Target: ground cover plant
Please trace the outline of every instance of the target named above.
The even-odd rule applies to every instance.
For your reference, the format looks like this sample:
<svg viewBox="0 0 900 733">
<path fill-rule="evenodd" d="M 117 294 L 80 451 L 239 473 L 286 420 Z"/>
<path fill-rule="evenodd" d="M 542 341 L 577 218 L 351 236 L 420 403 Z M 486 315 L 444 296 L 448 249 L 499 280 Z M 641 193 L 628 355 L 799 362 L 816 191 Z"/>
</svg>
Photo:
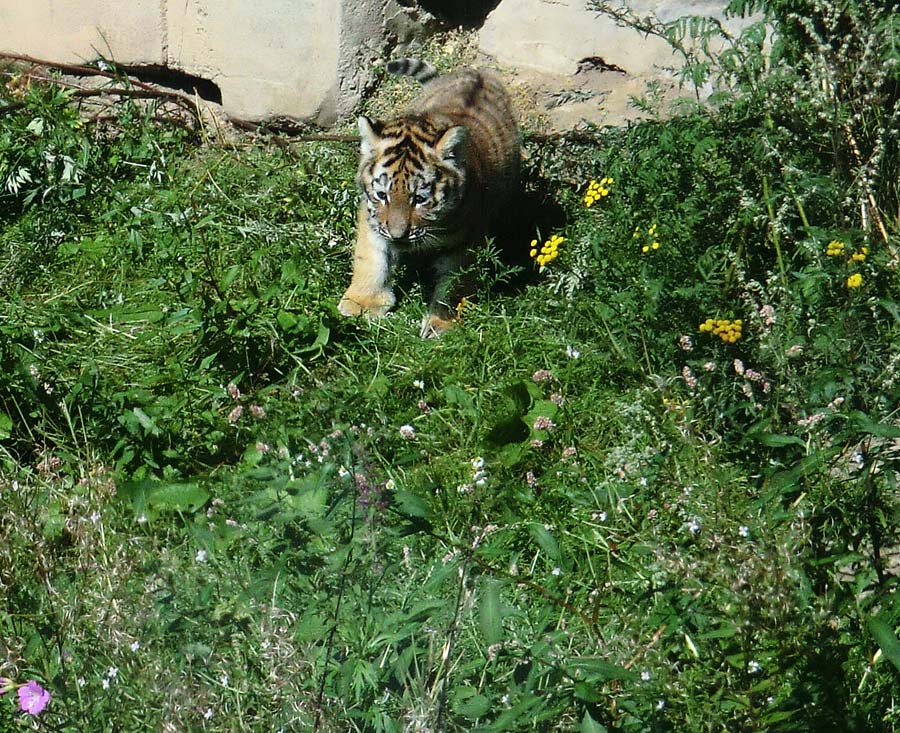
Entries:
<svg viewBox="0 0 900 733">
<path fill-rule="evenodd" d="M 496 241 L 478 267 L 481 292 L 459 309 L 460 326 L 435 342 L 417 337 L 423 305 L 413 278 L 394 316 L 375 322 L 345 320 L 334 309 L 348 277 L 355 202 L 355 149 L 339 143 L 203 143 L 203 130 L 159 123 L 153 107 L 126 97 L 104 121 L 86 121 L 63 86 L 8 74 L 0 122 L 0 730 L 181 731 L 893 731 L 899 727 L 898 478 L 900 385 L 896 18 L 878 5 L 771 4 L 762 8 L 775 34 L 758 25 L 706 55 L 720 29 L 711 24 L 646 25 L 684 49 L 695 83 L 718 77 L 724 90 L 706 105 L 640 124 L 529 144 L 524 183 L 531 197 L 565 211 L 565 219 L 514 242 L 528 269 L 515 270 Z"/>
</svg>

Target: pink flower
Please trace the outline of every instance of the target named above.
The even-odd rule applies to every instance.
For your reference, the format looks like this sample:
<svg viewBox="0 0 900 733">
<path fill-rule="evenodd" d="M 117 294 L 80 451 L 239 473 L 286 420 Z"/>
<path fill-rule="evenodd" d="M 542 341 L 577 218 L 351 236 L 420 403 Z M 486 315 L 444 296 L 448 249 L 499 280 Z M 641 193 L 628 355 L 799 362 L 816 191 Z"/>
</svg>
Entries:
<svg viewBox="0 0 900 733">
<path fill-rule="evenodd" d="M 230 412 L 227 417 L 228 423 L 235 424 L 239 420 L 243 412 L 243 407 L 240 405 L 236 405 Z"/>
<path fill-rule="evenodd" d="M 414 426 L 407 424 L 401 426 L 399 430 L 401 437 L 407 440 L 411 440 L 415 438 L 415 431 Z"/>
<path fill-rule="evenodd" d="M 532 376 L 532 380 L 537 383 L 547 381 L 552 378 L 552 374 L 549 370 L 545 369 L 541 369 L 534 372 Z"/>
<path fill-rule="evenodd" d="M 227 390 L 232 399 L 236 400 L 240 398 L 241 394 L 239 388 L 232 382 L 227 385 Z"/>
<path fill-rule="evenodd" d="M 50 700 L 50 693 L 33 680 L 29 680 L 26 684 L 19 688 L 18 693 L 19 703 L 21 710 L 31 715 L 35 716 L 42 712 Z"/>
<path fill-rule="evenodd" d="M 266 412 L 264 408 L 258 405 L 254 404 L 249 407 L 252 416 L 258 420 L 263 420 L 266 416 Z"/>
<path fill-rule="evenodd" d="M 537 431 L 540 430 L 545 430 L 549 431 L 553 430 L 556 426 L 549 417 L 541 415 L 536 418 L 534 422 L 533 429 Z"/>
</svg>

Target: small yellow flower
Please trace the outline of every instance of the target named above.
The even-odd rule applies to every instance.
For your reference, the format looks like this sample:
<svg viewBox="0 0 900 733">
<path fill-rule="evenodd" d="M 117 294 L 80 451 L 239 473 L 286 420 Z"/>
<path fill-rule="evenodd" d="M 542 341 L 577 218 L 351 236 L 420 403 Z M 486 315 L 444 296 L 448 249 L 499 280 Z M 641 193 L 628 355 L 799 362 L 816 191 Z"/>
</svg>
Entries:
<svg viewBox="0 0 900 733">
<path fill-rule="evenodd" d="M 859 273 L 854 273 L 847 278 L 847 286 L 850 288 L 858 288 L 862 285 L 863 279 L 862 275 Z"/>
<path fill-rule="evenodd" d="M 742 329 L 743 321 L 740 319 L 731 320 L 725 319 L 712 319 L 710 318 L 699 325 L 698 330 L 704 333 L 711 333 L 727 343 L 734 343 L 742 337 Z"/>
<path fill-rule="evenodd" d="M 845 244 L 841 241 L 837 240 L 833 240 L 828 243 L 826 250 L 826 256 L 839 256 L 843 254 L 845 250 Z"/>
<path fill-rule="evenodd" d="M 558 235 L 553 235 L 538 249 L 538 244 L 537 240 L 533 240 L 531 244 L 530 256 L 536 261 L 539 266 L 544 267 L 557 257 L 559 246 L 566 240 Z"/>
<path fill-rule="evenodd" d="M 584 199 L 585 206 L 589 208 L 595 203 L 610 194 L 610 187 L 613 183 L 612 177 L 603 177 L 599 182 L 595 180 L 591 180 L 588 185 L 587 191 L 585 192 Z"/>
<path fill-rule="evenodd" d="M 650 225 L 646 231 L 646 235 L 644 235 L 640 227 L 636 227 L 633 234 L 633 239 L 637 239 L 641 241 L 641 252 L 646 254 L 652 251 L 658 251 L 661 247 L 661 243 L 658 238 L 658 226 L 655 222 Z"/>
</svg>

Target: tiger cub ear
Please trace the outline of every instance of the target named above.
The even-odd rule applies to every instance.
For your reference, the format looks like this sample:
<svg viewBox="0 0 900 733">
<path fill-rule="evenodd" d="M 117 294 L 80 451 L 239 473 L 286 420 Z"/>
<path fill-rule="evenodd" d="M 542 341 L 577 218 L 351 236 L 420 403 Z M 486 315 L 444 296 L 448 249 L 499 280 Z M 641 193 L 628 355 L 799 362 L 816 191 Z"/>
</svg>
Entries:
<svg viewBox="0 0 900 733">
<path fill-rule="evenodd" d="M 439 158 L 446 162 L 452 161 L 457 163 L 463 161 L 465 147 L 469 137 L 468 130 L 462 126 L 455 126 L 448 129 L 435 144 L 435 150 Z"/>
<path fill-rule="evenodd" d="M 361 152 L 363 156 L 367 156 L 372 152 L 380 138 L 381 125 L 377 121 L 365 116 L 358 117 L 358 127 L 361 138 Z"/>
</svg>

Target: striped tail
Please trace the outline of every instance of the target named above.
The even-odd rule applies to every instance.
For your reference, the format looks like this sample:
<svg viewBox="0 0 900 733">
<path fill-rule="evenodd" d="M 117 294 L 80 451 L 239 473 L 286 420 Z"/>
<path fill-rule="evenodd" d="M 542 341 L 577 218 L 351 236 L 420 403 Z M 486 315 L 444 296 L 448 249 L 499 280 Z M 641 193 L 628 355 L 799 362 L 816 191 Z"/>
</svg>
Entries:
<svg viewBox="0 0 900 733">
<path fill-rule="evenodd" d="M 387 71 L 391 74 L 399 76 L 408 76 L 423 84 L 428 82 L 438 76 L 438 70 L 433 66 L 427 62 L 413 58 L 397 58 L 387 62 L 386 67 Z"/>
</svg>

